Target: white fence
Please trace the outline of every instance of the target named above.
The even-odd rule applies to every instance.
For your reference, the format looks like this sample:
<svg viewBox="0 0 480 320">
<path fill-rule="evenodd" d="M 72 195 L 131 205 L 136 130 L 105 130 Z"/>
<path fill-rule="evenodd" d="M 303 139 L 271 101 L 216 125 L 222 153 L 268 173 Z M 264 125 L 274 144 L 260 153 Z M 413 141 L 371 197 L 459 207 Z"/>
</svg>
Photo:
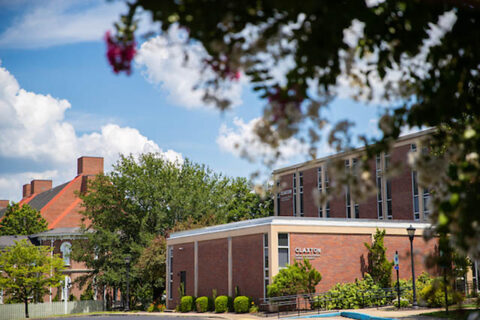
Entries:
<svg viewBox="0 0 480 320">
<path fill-rule="evenodd" d="M 32 303 L 28 305 L 29 314 L 30 318 L 37 318 L 46 317 L 54 315 L 81 313 L 100 311 L 103 311 L 103 301 L 98 301 L 89 300 L 87 301 L 75 301 L 67 302 L 67 307 L 65 313 L 65 303 L 63 302 L 42 303 L 34 304 Z M 25 311 L 24 304 L 0 304 L 0 320 L 8 320 L 25 319 Z"/>
</svg>

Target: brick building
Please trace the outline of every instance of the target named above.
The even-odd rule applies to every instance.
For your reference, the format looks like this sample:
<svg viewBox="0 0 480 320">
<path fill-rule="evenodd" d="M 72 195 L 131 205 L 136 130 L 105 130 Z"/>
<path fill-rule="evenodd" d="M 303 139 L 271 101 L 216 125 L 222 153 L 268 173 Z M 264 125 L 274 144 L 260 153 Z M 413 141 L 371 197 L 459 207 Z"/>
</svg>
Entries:
<svg viewBox="0 0 480 320">
<path fill-rule="evenodd" d="M 377 194 L 361 202 L 353 198 L 348 187 L 318 208 L 314 200 L 314 190 L 324 194 L 335 182 L 335 178 L 328 168 L 333 161 L 343 161 L 347 170 L 351 170 L 359 163 L 364 147 L 276 170 L 272 175 L 278 186 L 275 196 L 274 217 L 235 223 L 172 234 L 167 241 L 168 249 L 167 285 L 168 307 L 172 309 L 178 302 L 178 290 L 180 283 L 184 283 L 186 295 L 211 296 L 214 288 L 218 294 L 233 295 L 236 287 L 242 295 L 252 296 L 257 302 L 266 295 L 266 287 L 282 267 L 304 257 L 308 258 L 324 278 L 317 287 L 318 292 L 326 291 L 337 283 L 351 282 L 363 276 L 368 264 L 368 253 L 364 243 L 371 243 L 377 228 L 386 230 L 386 235 L 384 240 L 389 260 L 393 260 L 393 254 L 397 249 L 400 255 L 400 278 L 411 278 L 409 239 L 405 229 L 411 225 L 417 228 L 414 253 L 416 274 L 426 271 L 424 260 L 427 255 L 436 251 L 436 241 L 425 242 L 422 237 L 423 231 L 427 227 L 429 190 L 418 186 L 416 172 L 411 170 L 406 164 L 410 152 L 425 152 L 430 129 L 398 138 L 389 154 L 383 153 L 370 161 L 371 176 L 378 189 Z M 403 163 L 400 173 L 393 177 L 386 174 L 388 167 Z"/>
<path fill-rule="evenodd" d="M 326 193 L 330 185 L 335 182 L 328 169 L 330 162 L 339 160 L 344 161 L 346 171 L 356 167 L 364 149 L 360 148 L 347 152 L 337 154 L 273 171 L 273 177 L 279 190 L 275 200 L 275 215 L 282 216 L 316 217 L 323 218 L 375 219 L 427 221 L 428 209 L 429 190 L 418 185 L 416 173 L 406 166 L 409 152 L 424 152 L 427 138 L 432 131 L 428 130 L 401 137 L 397 140 L 389 154 L 384 153 L 377 155 L 376 159 L 370 161 L 370 175 L 375 181 L 378 191 L 376 196 L 372 196 L 362 202 L 357 202 L 350 194 L 349 188 L 345 187 L 343 192 L 337 195 L 319 208 L 314 202 L 313 191 L 317 190 L 321 193 Z M 387 177 L 385 173 L 388 167 L 401 164 L 401 172 L 393 177 Z"/>
<path fill-rule="evenodd" d="M 77 175 L 71 180 L 52 188 L 52 180 L 33 180 L 27 184 L 23 185 L 23 196 L 19 203 L 20 205 L 27 204 L 40 212 L 42 216 L 48 223 L 48 231 L 33 235 L 29 235 L 28 239 L 34 244 L 47 246 L 51 248 L 52 253 L 60 255 L 64 260 L 66 268 L 64 272 L 66 281 L 71 284 L 66 288 L 50 288 L 50 294 L 43 299 L 50 302 L 56 297 L 61 300 L 67 298 L 72 294 L 77 300 L 84 290 L 73 282 L 80 276 L 90 272 L 83 264 L 70 259 L 72 242 L 83 238 L 80 230 L 81 220 L 81 200 L 77 195 L 86 191 L 88 181 L 103 171 L 104 162 L 102 157 L 83 157 L 77 158 Z M 0 200 L 0 220 L 3 216 L 10 201 L 5 200 Z M 5 236 L 2 242 L 13 244 L 18 236 Z M 94 293 L 94 298 L 98 297 Z M 0 299 L 1 304 L 3 299 Z"/>
<path fill-rule="evenodd" d="M 103 167 L 104 163 L 103 158 L 97 157 L 80 157 L 77 161 L 77 176 L 71 180 L 53 188 L 52 187 L 52 180 L 32 180 L 30 183 L 23 185 L 23 196 L 19 203 L 20 205 L 24 204 L 28 204 L 39 211 L 48 224 L 48 229 L 63 228 L 72 228 L 79 227 L 81 223 L 81 215 L 79 212 L 81 209 L 81 200 L 78 196 L 78 194 L 86 191 L 88 180 L 92 178 L 96 175 L 103 172 Z M 8 200 L 0 200 L 0 219 L 2 218 L 8 204 Z"/>
<path fill-rule="evenodd" d="M 414 259 L 415 271 L 417 275 L 426 270 L 424 260 L 428 253 L 433 253 L 436 249 L 436 241 L 425 242 L 422 236 L 423 230 L 429 226 L 427 223 L 402 221 L 372 220 L 325 219 L 301 217 L 281 217 L 277 216 L 233 223 L 171 234 L 167 241 L 167 308 L 174 308 L 179 302 L 179 286 L 183 283 L 186 295 L 199 296 L 212 296 L 212 290 L 216 289 L 218 295 L 233 295 L 237 291 L 254 299 L 257 304 L 265 296 L 266 287 L 281 268 L 305 257 L 309 259 L 314 267 L 322 274 L 323 279 L 317 287 L 317 292 L 324 292 L 337 283 L 353 282 L 357 278 L 361 278 L 366 270 L 368 263 L 368 251 L 363 243 L 371 243 L 377 228 L 386 230 L 384 241 L 389 261 L 393 259 L 394 253 L 398 249 L 400 260 L 400 277 L 406 279 L 411 278 L 410 243 L 406 229 L 411 225 L 417 230 L 414 242 Z"/>
</svg>

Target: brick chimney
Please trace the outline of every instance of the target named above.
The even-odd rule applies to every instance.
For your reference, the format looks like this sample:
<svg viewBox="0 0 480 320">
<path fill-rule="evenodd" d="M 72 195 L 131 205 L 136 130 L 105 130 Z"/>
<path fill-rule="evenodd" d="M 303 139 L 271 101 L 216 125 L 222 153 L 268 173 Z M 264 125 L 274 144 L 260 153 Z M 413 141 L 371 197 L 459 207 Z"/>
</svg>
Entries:
<svg viewBox="0 0 480 320">
<path fill-rule="evenodd" d="M 52 189 L 52 180 L 32 180 L 31 183 L 31 194 L 38 194 L 48 190 Z"/>
<path fill-rule="evenodd" d="M 31 194 L 31 185 L 30 183 L 28 184 L 23 185 L 23 198 L 26 198 L 30 196 Z"/>
<path fill-rule="evenodd" d="M 95 175 L 103 173 L 104 161 L 105 160 L 101 157 L 88 157 L 84 156 L 77 159 L 77 174 L 80 175 Z"/>
<path fill-rule="evenodd" d="M 9 204 L 9 200 L 0 200 L 0 209 L 6 208 Z"/>
</svg>

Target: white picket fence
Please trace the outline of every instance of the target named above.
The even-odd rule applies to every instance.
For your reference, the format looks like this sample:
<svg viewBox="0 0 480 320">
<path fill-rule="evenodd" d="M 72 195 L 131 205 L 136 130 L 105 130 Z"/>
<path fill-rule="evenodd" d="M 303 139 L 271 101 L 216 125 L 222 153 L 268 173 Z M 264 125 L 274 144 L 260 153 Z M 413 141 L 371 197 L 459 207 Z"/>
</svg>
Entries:
<svg viewBox="0 0 480 320">
<path fill-rule="evenodd" d="M 85 300 L 87 301 L 75 301 L 67 302 L 66 313 L 65 310 L 65 302 L 60 302 L 29 304 L 28 306 L 30 318 L 38 318 L 56 315 L 80 313 L 103 311 L 103 301 Z M 9 320 L 24 319 L 25 315 L 24 304 L 0 304 L 0 320 Z"/>
</svg>

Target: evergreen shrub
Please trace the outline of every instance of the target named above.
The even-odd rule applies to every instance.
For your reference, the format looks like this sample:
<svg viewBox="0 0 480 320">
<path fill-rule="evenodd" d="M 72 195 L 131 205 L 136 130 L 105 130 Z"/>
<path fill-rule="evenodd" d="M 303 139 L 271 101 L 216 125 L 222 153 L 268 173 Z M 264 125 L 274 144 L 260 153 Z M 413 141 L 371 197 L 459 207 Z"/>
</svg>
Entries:
<svg viewBox="0 0 480 320">
<path fill-rule="evenodd" d="M 209 297 L 203 296 L 198 298 L 197 298 L 195 302 L 196 306 L 196 311 L 202 313 L 211 310 L 211 300 Z"/>
<path fill-rule="evenodd" d="M 181 298 L 179 311 L 182 312 L 189 312 L 193 310 L 194 306 L 194 298 L 191 296 L 184 296 Z"/>
<path fill-rule="evenodd" d="M 223 295 L 222 296 L 218 296 L 215 300 L 215 312 L 220 313 L 229 312 L 227 311 L 232 311 L 233 303 L 233 299 L 230 297 Z"/>
<path fill-rule="evenodd" d="M 234 299 L 234 309 L 235 313 L 245 313 L 249 312 L 249 308 L 250 300 L 248 297 L 244 296 L 239 296 Z"/>
<path fill-rule="evenodd" d="M 440 277 L 433 280 L 420 291 L 420 298 L 430 307 L 445 307 L 445 285 L 443 279 Z M 463 300 L 463 296 L 461 294 L 454 292 L 451 286 L 447 284 L 447 297 L 448 305 L 452 305 Z"/>
</svg>

